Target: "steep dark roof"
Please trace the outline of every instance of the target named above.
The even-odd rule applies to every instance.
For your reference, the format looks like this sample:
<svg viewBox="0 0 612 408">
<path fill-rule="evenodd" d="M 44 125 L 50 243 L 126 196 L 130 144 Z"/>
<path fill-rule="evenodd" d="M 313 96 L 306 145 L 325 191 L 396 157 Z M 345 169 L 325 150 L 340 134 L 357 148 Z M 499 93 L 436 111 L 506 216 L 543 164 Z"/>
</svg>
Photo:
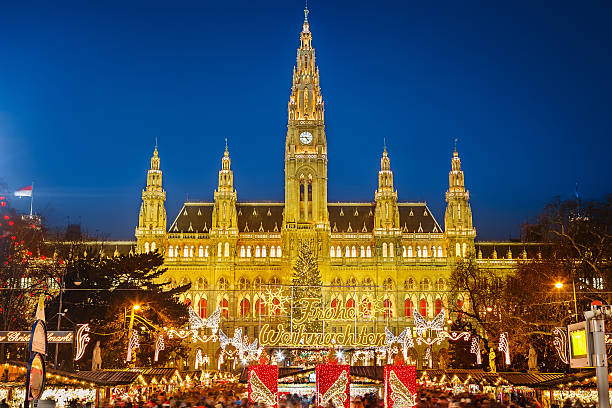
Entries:
<svg viewBox="0 0 612 408">
<path fill-rule="evenodd" d="M 280 232 L 283 224 L 283 219 L 284 203 L 237 203 L 238 223 L 239 232 Z"/>
<path fill-rule="evenodd" d="M 181 232 L 190 233 L 208 233 L 212 223 L 213 203 L 185 203 L 174 221 L 167 232 L 172 233 L 177 233 Z"/>
<path fill-rule="evenodd" d="M 398 207 L 400 216 L 400 227 L 404 233 L 443 233 L 442 229 L 433 216 L 426 203 L 398 203 Z"/>
<path fill-rule="evenodd" d="M 332 233 L 341 232 L 372 232 L 374 225 L 374 221 L 375 203 L 328 203 L 329 220 Z"/>
</svg>

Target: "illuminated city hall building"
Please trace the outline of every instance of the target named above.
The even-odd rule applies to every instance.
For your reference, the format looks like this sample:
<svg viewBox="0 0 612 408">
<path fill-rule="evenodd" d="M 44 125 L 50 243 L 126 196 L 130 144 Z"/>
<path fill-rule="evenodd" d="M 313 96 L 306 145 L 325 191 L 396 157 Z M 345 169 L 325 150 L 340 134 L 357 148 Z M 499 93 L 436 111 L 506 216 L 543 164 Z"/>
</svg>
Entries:
<svg viewBox="0 0 612 408">
<path fill-rule="evenodd" d="M 395 334 L 411 324 L 414 309 L 430 320 L 448 303 L 448 279 L 457 259 L 474 254 L 484 266 L 503 268 L 516 264 L 517 256 L 527 258 L 526 248 L 496 243 L 475 245 L 476 230 L 473 226 L 469 198 L 458 152 L 454 151 L 451 158 L 443 229 L 425 202 L 406 202 L 398 200 L 398 192 L 394 189 L 391 159 L 385 148 L 381 153 L 378 187 L 371 201 L 328 203 L 327 143 L 324 102 L 306 10 L 288 104 L 288 116 L 285 146 L 285 202 L 240 202 L 233 184 L 230 153 L 227 146 L 221 160 L 217 187 L 210 202 L 186 202 L 168 228 L 160 156 L 156 147 L 148 171 L 136 233 L 138 252 L 159 251 L 165 256 L 166 279 L 176 285 L 191 282 L 191 289 L 184 297 L 202 317 L 209 316 L 217 308 L 221 309 L 223 330 L 231 336 L 235 327 L 240 327 L 252 339 L 257 337 L 263 321 L 288 319 L 271 311 L 262 295 L 267 285 L 290 285 L 294 265 L 300 245 L 306 241 L 316 257 L 325 289 L 324 300 L 335 307 L 354 307 L 355 302 L 378 300 L 382 306 L 375 320 L 358 324 L 371 326 L 370 331 L 381 332 L 387 326 Z M 214 362 L 215 345 L 205 350 Z M 497 259 L 496 248 L 509 251 Z"/>
</svg>

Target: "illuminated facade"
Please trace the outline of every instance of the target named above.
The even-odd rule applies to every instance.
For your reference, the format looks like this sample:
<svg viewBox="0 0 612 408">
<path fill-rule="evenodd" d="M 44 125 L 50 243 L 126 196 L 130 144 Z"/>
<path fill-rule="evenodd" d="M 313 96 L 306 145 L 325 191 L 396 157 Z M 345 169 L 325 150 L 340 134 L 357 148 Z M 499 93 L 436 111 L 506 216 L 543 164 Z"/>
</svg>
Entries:
<svg viewBox="0 0 612 408">
<path fill-rule="evenodd" d="M 469 198 L 458 153 L 453 151 L 446 199 L 445 230 L 440 226 L 425 202 L 400 202 L 394 188 L 390 157 L 385 148 L 382 153 L 377 189 L 372 201 L 331 203 L 327 199 L 327 140 L 325 129 L 324 103 L 306 9 L 288 105 L 288 119 L 285 146 L 285 203 L 239 202 L 234 187 L 228 146 L 222 156 L 217 188 L 212 202 L 187 202 L 167 229 L 159 155 L 155 149 L 142 198 L 139 223 L 136 229 L 137 251 L 144 252 L 158 250 L 165 256 L 166 279 L 173 284 L 191 283 L 193 288 L 184 296 L 201 316 L 208 316 L 219 306 L 224 317 L 223 330 L 230 336 L 235 327 L 241 327 L 250 338 L 257 337 L 263 321 L 288 319 L 288 316 L 273 316 L 261 295 L 265 285 L 289 285 L 298 247 L 306 241 L 317 257 L 325 290 L 325 301 L 337 307 L 353 307 L 356 302 L 379 301 L 382 306 L 377 318 L 358 325 L 370 325 L 375 332 L 382 332 L 387 325 L 396 335 L 404 326 L 411 326 L 414 308 L 431 320 L 447 303 L 448 278 L 458 258 L 473 254 L 480 258 L 483 267 L 507 268 L 516 264 L 517 259 L 483 259 L 482 249 L 475 247 L 476 230 L 473 226 Z M 215 348 L 211 345 L 204 351 L 214 358 Z"/>
</svg>

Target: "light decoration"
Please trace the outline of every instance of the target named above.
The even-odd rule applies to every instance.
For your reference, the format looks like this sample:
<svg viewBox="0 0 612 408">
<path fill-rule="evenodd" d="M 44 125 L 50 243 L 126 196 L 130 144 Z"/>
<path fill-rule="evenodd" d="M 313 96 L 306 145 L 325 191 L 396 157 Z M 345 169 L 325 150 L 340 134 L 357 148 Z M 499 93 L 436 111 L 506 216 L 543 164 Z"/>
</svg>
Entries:
<svg viewBox="0 0 612 408">
<path fill-rule="evenodd" d="M 278 366 L 274 365 L 254 365 L 248 367 L 248 398 L 251 403 L 263 404 L 268 407 L 278 407 Z"/>
<path fill-rule="evenodd" d="M 132 351 L 139 348 L 139 337 L 137 331 L 133 329 L 129 339 L 128 345 L 128 349 L 126 361 L 131 361 L 132 359 Z"/>
<path fill-rule="evenodd" d="M 287 313 L 287 309 L 286 304 L 291 302 L 291 297 L 283 294 L 283 289 L 284 288 L 280 287 L 273 289 L 269 287 L 265 287 L 265 292 L 263 296 L 263 302 L 267 309 L 271 315 L 275 315 L 279 314 L 282 315 Z"/>
<path fill-rule="evenodd" d="M 202 366 L 207 366 L 205 365 L 209 363 L 209 358 L 207 355 L 203 356 L 201 348 L 196 351 L 195 361 L 194 363 L 195 367 L 195 370 L 197 370 Z"/>
<path fill-rule="evenodd" d="M 217 335 L 213 334 L 206 336 L 207 335 L 201 336 L 199 335 L 197 330 L 181 330 L 171 329 L 167 331 L 168 335 L 168 338 L 172 339 L 176 337 L 183 339 L 188 338 L 186 337 L 191 336 L 191 340 L 193 343 L 198 342 L 203 342 L 205 343 L 211 341 L 215 343 L 218 339 Z"/>
<path fill-rule="evenodd" d="M 406 408 L 413 407 L 416 403 L 416 392 L 417 388 L 416 379 L 416 366 L 394 366 L 386 365 L 384 368 L 384 408 Z"/>
<path fill-rule="evenodd" d="M 328 364 L 321 364 L 316 366 L 316 402 L 318 406 L 327 406 L 331 404 L 337 408 L 349 408 L 350 404 L 350 366 L 346 365 Z"/>
<path fill-rule="evenodd" d="M 413 312 L 414 317 L 415 331 L 418 336 L 422 336 L 425 332 L 429 330 L 439 332 L 443 331 L 444 327 L 445 317 L 445 311 L 443 307 L 438 314 L 433 320 L 429 321 L 425 320 L 420 314 L 416 308 Z"/>
<path fill-rule="evenodd" d="M 154 360 L 155 361 L 157 362 L 159 357 L 159 352 L 165 349 L 165 345 L 163 335 L 161 334 L 157 336 L 156 343 L 155 353 Z"/>
<path fill-rule="evenodd" d="M 192 306 L 188 306 L 189 316 L 189 325 L 191 330 L 198 330 L 204 327 L 210 328 L 213 334 L 217 334 L 219 328 L 221 317 L 221 310 L 219 307 L 213 312 L 209 318 L 203 318 L 198 315 L 194 310 Z"/>
<path fill-rule="evenodd" d="M 84 355 L 86 347 L 90 340 L 89 332 L 90 328 L 89 324 L 84 324 L 79 327 L 76 333 L 76 349 L 75 354 L 74 361 L 79 361 Z"/>
<path fill-rule="evenodd" d="M 342 361 L 344 358 L 344 353 L 341 348 L 335 351 L 335 356 L 338 361 L 338 362 L 342 362 Z"/>
<path fill-rule="evenodd" d="M 427 347 L 426 352 L 424 358 L 428 363 L 429 368 L 432 368 L 432 358 L 431 347 Z"/>
<path fill-rule="evenodd" d="M 567 329 L 564 327 L 555 327 L 553 330 L 553 343 L 555 347 L 557 354 L 562 362 L 565 364 L 569 364 L 568 353 L 568 338 Z"/>
<path fill-rule="evenodd" d="M 480 343 L 478 338 L 477 337 L 473 337 L 470 349 L 470 353 L 474 354 L 476 355 L 476 359 L 477 365 L 478 365 L 482 364 L 480 347 Z"/>
<path fill-rule="evenodd" d="M 222 353 L 231 356 L 236 355 L 241 359 L 251 361 L 258 359 L 264 349 L 262 346 L 258 346 L 258 341 L 256 338 L 253 343 L 249 343 L 248 336 L 242 336 L 242 328 L 236 328 L 233 337 L 229 338 L 222 330 L 219 330 L 219 341 Z M 227 348 L 229 345 L 233 345 L 237 349 L 233 352 L 230 352 Z"/>
<path fill-rule="evenodd" d="M 285 355 L 283 351 L 281 350 L 277 350 L 274 355 L 274 358 L 277 363 L 277 364 L 285 360 Z"/>
<path fill-rule="evenodd" d="M 508 333 L 504 332 L 500 334 L 499 348 L 498 346 L 499 351 L 503 352 L 505 357 L 505 364 L 509 366 L 511 362 L 510 357 L 510 352 L 508 338 L 507 339 Z"/>
</svg>

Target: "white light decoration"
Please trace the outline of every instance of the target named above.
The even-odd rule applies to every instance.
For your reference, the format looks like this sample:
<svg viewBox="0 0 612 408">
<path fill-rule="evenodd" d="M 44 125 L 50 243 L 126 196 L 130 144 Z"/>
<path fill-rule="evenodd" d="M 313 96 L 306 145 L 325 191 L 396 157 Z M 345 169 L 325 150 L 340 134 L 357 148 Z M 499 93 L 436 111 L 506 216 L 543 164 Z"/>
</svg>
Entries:
<svg viewBox="0 0 612 408">
<path fill-rule="evenodd" d="M 165 345 L 163 335 L 161 334 L 157 337 L 156 341 L 156 345 L 154 361 L 158 361 L 160 351 L 165 349 Z"/>
<path fill-rule="evenodd" d="M 197 370 L 201 367 L 206 365 L 209 361 L 209 360 L 208 356 L 203 356 L 201 348 L 196 351 L 195 361 L 194 366 L 195 364 L 195 370 Z"/>
<path fill-rule="evenodd" d="M 236 328 L 233 337 L 229 338 L 222 330 L 219 330 L 219 338 L 220 346 L 222 351 L 221 355 L 231 356 L 236 355 L 241 359 L 256 360 L 260 356 L 263 351 L 264 347 L 258 347 L 258 340 L 256 339 L 253 343 L 249 343 L 248 336 L 242 336 L 242 328 Z M 226 347 L 232 344 L 237 351 L 231 352 Z"/>
<path fill-rule="evenodd" d="M 425 354 L 424 359 L 428 362 L 429 368 L 432 368 L 432 358 L 431 347 L 428 347 Z"/>
<path fill-rule="evenodd" d="M 426 331 L 430 330 L 438 332 L 443 331 L 444 327 L 445 317 L 445 311 L 443 307 L 438 314 L 433 320 L 429 321 L 425 320 L 423 316 L 421 316 L 417 309 L 414 309 L 414 317 L 415 331 L 418 336 L 422 336 Z"/>
<path fill-rule="evenodd" d="M 132 359 L 132 351 L 139 348 L 139 337 L 137 331 L 133 328 L 128 344 L 127 361 L 131 361 Z"/>
<path fill-rule="evenodd" d="M 510 353 L 508 339 L 508 333 L 504 332 L 500 334 L 499 349 L 499 351 L 503 352 L 505 356 L 505 364 L 509 366 L 511 362 L 510 357 Z"/>
<path fill-rule="evenodd" d="M 90 340 L 89 332 L 90 328 L 89 324 L 84 324 L 79 327 L 76 333 L 76 341 L 75 339 L 76 347 L 74 361 L 79 361 L 84 355 L 86 347 Z"/>
<path fill-rule="evenodd" d="M 479 339 L 477 337 L 473 337 L 472 340 L 470 351 L 470 353 L 475 354 L 476 356 L 477 365 L 479 365 L 482 363 L 481 359 L 481 355 Z"/>
<path fill-rule="evenodd" d="M 553 343 L 559 357 L 564 364 L 569 364 L 568 353 L 568 338 L 567 329 L 563 327 L 555 327 L 553 330 Z"/>
<path fill-rule="evenodd" d="M 274 355 L 275 360 L 279 363 L 281 362 L 285 359 L 285 355 L 283 351 L 281 350 L 277 350 Z"/>
<path fill-rule="evenodd" d="M 342 361 L 344 358 L 344 354 L 342 350 L 341 349 L 337 349 L 335 353 L 335 356 L 338 361 L 338 362 L 342 362 Z"/>
<path fill-rule="evenodd" d="M 207 336 L 200 336 L 197 330 L 179 330 L 171 329 L 167 331 L 169 340 L 177 337 L 181 339 L 184 339 L 191 335 L 191 341 L 194 343 L 199 341 L 205 343 L 211 341 L 215 342 L 219 338 L 214 334 Z"/>
<path fill-rule="evenodd" d="M 200 317 L 194 310 L 190 305 L 188 308 L 189 314 L 189 325 L 192 330 L 198 330 L 204 327 L 210 328 L 213 334 L 217 333 L 219 327 L 221 316 L 221 309 L 217 308 L 211 315 L 208 319 Z"/>
<path fill-rule="evenodd" d="M 291 297 L 284 295 L 282 287 L 279 287 L 275 289 L 269 288 L 271 287 L 266 287 L 264 297 L 263 295 L 264 305 L 268 308 L 270 315 L 280 314 L 282 315 L 287 313 L 286 304 L 291 302 Z M 278 303 L 273 302 L 276 300 Z"/>
</svg>

